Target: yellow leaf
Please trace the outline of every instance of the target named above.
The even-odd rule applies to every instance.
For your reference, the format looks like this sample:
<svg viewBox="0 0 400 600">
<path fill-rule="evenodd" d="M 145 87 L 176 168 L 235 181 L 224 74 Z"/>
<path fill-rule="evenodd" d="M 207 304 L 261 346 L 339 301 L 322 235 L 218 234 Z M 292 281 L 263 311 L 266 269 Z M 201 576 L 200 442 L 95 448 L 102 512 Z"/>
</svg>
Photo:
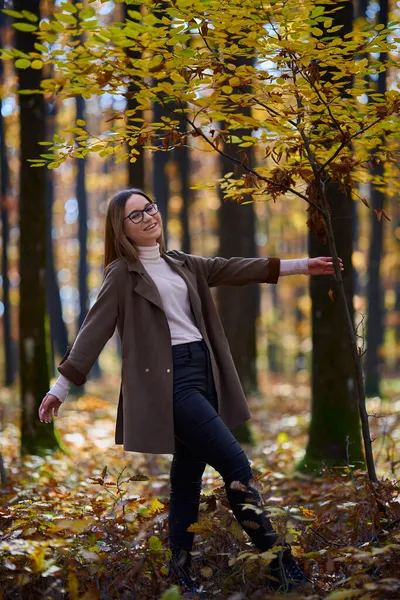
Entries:
<svg viewBox="0 0 400 600">
<path fill-rule="evenodd" d="M 223 85 L 225 86 L 221 86 L 223 87 L 221 88 L 224 93 L 228 94 L 232 93 L 233 89 L 231 86 Z"/>
<path fill-rule="evenodd" d="M 37 59 L 38 60 L 34 60 L 31 64 L 31 66 L 33 69 L 40 70 L 42 68 L 43 64 L 41 60 Z"/>
<path fill-rule="evenodd" d="M 311 28 L 311 33 L 315 36 L 319 37 L 319 36 L 323 35 L 323 31 L 320 28 L 314 27 Z"/>
<path fill-rule="evenodd" d="M 172 73 L 171 73 L 170 77 L 172 81 L 177 82 L 187 83 L 186 82 L 186 81 L 182 75 L 176 72 Z"/>
<path fill-rule="evenodd" d="M 150 511 L 152 512 L 156 512 L 161 510 L 164 508 L 164 504 L 157 499 L 159 498 L 155 498 L 152 502 L 150 507 Z"/>
</svg>

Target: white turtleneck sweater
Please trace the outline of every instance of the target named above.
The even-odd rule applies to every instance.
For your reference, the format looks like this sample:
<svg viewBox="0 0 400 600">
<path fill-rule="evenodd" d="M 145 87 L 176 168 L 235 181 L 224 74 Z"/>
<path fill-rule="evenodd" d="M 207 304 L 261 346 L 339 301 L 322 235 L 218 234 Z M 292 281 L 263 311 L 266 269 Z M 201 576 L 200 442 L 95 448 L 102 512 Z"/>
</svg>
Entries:
<svg viewBox="0 0 400 600">
<path fill-rule="evenodd" d="M 166 317 L 169 325 L 172 345 L 202 340 L 202 335 L 195 322 L 191 309 L 188 291 L 186 283 L 181 276 L 176 273 L 161 256 L 158 243 L 154 246 L 137 246 L 140 260 L 157 287 L 159 291 Z M 280 276 L 295 274 L 308 274 L 308 258 L 288 260 L 280 260 Z M 48 393 L 57 397 L 60 402 L 64 402 L 73 383 L 61 374 Z"/>
</svg>

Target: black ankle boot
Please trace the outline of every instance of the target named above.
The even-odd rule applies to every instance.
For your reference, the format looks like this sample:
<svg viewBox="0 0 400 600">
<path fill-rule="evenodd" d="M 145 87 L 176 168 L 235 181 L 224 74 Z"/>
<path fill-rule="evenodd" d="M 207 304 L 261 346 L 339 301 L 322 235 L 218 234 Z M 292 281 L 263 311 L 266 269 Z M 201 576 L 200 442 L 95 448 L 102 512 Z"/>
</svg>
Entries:
<svg viewBox="0 0 400 600">
<path fill-rule="evenodd" d="M 277 579 L 285 592 L 298 591 L 304 589 L 311 591 L 313 586 L 311 580 L 307 578 L 301 569 L 298 563 L 292 554 L 290 544 L 284 544 L 283 548 L 276 557 L 270 562 L 270 569 L 271 575 Z"/>
<path fill-rule="evenodd" d="M 182 587 L 184 592 L 201 593 L 205 591 L 204 589 L 200 589 L 193 577 L 191 571 L 192 557 L 190 551 L 183 549 L 176 549 L 172 548 L 172 558 L 169 563 L 168 573 L 168 577 L 171 583 L 176 584 Z"/>
</svg>

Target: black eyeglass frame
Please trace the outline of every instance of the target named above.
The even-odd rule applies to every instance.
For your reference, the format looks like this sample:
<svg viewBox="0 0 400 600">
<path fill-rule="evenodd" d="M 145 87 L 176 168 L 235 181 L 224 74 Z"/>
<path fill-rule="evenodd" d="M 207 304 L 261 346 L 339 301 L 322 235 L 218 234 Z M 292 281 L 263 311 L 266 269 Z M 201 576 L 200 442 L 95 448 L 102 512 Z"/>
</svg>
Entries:
<svg viewBox="0 0 400 600">
<path fill-rule="evenodd" d="M 130 213 L 130 214 L 123 218 L 123 220 L 129 218 L 132 223 L 134 224 L 138 224 L 142 222 L 144 217 L 144 213 L 150 214 L 148 211 L 150 206 L 151 208 L 156 207 L 156 211 L 152 214 L 157 214 L 158 212 L 158 206 L 156 202 L 149 202 L 145 207 L 144 209 L 136 209 Z M 140 211 L 141 215 L 141 219 L 140 220 L 136 222 L 132 221 L 131 216 L 134 212 L 139 213 Z"/>
</svg>

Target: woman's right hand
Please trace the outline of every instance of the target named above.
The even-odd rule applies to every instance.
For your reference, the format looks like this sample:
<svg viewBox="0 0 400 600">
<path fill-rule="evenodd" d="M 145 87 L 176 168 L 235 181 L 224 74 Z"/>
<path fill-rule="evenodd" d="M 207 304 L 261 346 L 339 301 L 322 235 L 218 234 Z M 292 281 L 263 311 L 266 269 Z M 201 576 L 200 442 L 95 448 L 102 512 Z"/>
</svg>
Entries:
<svg viewBox="0 0 400 600">
<path fill-rule="evenodd" d="M 40 406 L 38 411 L 40 420 L 43 422 L 51 422 L 52 418 L 52 411 L 54 407 L 54 416 L 57 417 L 59 408 L 62 403 L 57 397 L 52 394 L 47 393 L 43 399 Z"/>
</svg>

